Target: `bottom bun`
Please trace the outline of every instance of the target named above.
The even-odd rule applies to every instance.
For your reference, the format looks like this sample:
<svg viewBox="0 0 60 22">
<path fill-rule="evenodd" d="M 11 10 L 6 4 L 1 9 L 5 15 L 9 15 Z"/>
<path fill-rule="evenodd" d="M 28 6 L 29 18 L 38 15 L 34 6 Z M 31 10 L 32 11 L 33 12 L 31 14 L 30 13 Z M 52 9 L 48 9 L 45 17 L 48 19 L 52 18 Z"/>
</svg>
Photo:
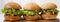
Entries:
<svg viewBox="0 0 60 22">
<path fill-rule="evenodd" d="M 58 15 L 42 15 L 42 18 L 45 19 L 56 19 L 56 16 Z"/>
<path fill-rule="evenodd" d="M 23 16 L 25 20 L 36 20 L 42 17 L 37 14 L 36 15 L 32 15 L 32 16 L 27 15 Z"/>
<path fill-rule="evenodd" d="M 5 16 L 5 20 L 20 20 L 22 18 L 19 16 Z"/>
<path fill-rule="evenodd" d="M 45 19 L 56 19 L 57 15 L 58 14 L 53 14 L 49 12 L 44 13 L 46 14 L 42 14 L 42 18 Z"/>
</svg>

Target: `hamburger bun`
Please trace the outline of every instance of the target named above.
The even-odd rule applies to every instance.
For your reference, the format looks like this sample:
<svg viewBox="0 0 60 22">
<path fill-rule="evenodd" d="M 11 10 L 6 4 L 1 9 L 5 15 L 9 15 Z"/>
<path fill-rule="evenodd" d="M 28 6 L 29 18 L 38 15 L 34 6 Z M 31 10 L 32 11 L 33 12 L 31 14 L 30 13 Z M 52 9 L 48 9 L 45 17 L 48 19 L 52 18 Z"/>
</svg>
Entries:
<svg viewBox="0 0 60 22">
<path fill-rule="evenodd" d="M 56 4 L 48 2 L 46 3 L 45 3 L 40 7 L 43 9 L 53 9 L 57 8 Z"/>
<path fill-rule="evenodd" d="M 25 18 L 23 19 L 28 20 L 36 20 L 41 18 L 41 16 L 37 14 L 36 14 L 32 16 L 27 15 L 23 17 Z"/>
<path fill-rule="evenodd" d="M 46 13 L 42 14 L 42 18 L 45 19 L 56 19 L 57 15 L 52 13 L 53 12 L 44 12 Z"/>
<path fill-rule="evenodd" d="M 12 8 L 17 9 L 21 9 L 21 6 L 18 4 L 14 2 L 7 2 L 9 3 L 5 4 L 4 9 L 11 9 Z"/>
<path fill-rule="evenodd" d="M 25 4 L 23 9 L 28 10 L 39 10 L 41 8 L 35 3 L 28 3 L 26 4 Z"/>
<path fill-rule="evenodd" d="M 19 16 L 4 16 L 5 20 L 10 20 L 11 21 L 16 20 L 14 21 L 19 20 L 22 18 Z"/>
</svg>

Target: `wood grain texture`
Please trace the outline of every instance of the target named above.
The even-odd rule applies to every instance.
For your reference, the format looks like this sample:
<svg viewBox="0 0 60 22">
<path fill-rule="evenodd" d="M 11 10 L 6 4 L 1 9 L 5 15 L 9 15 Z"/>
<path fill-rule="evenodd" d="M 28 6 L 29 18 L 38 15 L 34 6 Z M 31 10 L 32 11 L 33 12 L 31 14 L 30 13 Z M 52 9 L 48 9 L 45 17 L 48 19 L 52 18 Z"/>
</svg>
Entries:
<svg viewBox="0 0 60 22">
<path fill-rule="evenodd" d="M 4 22 L 59 22 L 59 19 L 54 19 L 56 20 L 24 20 L 14 21 L 10 21 L 4 20 Z"/>
</svg>

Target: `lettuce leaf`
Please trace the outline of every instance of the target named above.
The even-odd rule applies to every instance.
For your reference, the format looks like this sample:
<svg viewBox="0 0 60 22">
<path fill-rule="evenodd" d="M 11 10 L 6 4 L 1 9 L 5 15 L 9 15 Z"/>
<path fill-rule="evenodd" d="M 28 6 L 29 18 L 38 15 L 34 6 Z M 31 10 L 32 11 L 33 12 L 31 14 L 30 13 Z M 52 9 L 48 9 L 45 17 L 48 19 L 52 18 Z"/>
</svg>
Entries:
<svg viewBox="0 0 60 22">
<path fill-rule="evenodd" d="M 1 9 L 2 13 L 4 13 L 6 11 L 3 9 Z"/>
<path fill-rule="evenodd" d="M 55 9 L 45 9 L 47 10 L 42 10 L 43 14 L 45 12 L 55 12 L 53 13 L 58 14 L 59 10 Z"/>
</svg>

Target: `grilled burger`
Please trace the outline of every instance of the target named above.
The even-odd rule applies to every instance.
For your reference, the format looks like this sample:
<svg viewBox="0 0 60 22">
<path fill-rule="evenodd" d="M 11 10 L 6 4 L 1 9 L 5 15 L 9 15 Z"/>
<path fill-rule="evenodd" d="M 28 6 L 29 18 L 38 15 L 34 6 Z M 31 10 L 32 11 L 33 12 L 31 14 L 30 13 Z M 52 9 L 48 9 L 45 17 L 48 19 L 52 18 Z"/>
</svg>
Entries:
<svg viewBox="0 0 60 22">
<path fill-rule="evenodd" d="M 41 6 L 42 10 L 42 18 L 45 19 L 56 19 L 57 15 L 59 11 L 58 12 L 56 4 L 48 2 L 46 3 L 45 3 Z"/>
<path fill-rule="evenodd" d="M 42 17 L 38 14 L 41 10 L 41 8 L 35 3 L 28 3 L 24 5 L 23 10 L 24 8 L 24 14 L 23 12 L 24 16 L 23 16 L 25 20 L 35 20 L 39 18 L 40 18 Z"/>
</svg>

